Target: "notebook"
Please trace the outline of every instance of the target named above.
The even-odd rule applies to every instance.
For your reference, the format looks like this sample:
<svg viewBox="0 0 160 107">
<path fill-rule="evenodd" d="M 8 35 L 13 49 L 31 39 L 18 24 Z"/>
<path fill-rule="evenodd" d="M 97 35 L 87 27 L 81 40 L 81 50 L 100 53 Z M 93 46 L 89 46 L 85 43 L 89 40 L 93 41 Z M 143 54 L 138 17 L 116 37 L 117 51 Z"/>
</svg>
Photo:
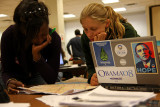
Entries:
<svg viewBox="0 0 160 107">
<path fill-rule="evenodd" d="M 159 93 L 160 87 L 160 81 L 159 64 L 158 53 L 156 41 L 156 37 L 154 36 L 150 36 L 146 37 L 137 37 L 133 38 L 117 39 L 112 40 L 98 41 L 90 42 L 90 47 L 94 64 L 95 69 L 97 74 L 98 80 L 101 85 L 109 89 L 118 90 L 126 90 L 147 91 L 158 91 Z"/>
</svg>

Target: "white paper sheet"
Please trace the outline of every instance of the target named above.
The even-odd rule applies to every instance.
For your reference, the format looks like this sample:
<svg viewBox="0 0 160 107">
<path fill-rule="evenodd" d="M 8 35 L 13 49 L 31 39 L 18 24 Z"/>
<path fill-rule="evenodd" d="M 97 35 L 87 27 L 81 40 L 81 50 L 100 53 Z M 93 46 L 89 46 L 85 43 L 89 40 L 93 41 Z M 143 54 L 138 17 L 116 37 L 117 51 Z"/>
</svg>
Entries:
<svg viewBox="0 0 160 107">
<path fill-rule="evenodd" d="M 11 102 L 7 103 L 0 103 L 0 107 L 30 107 L 30 103 L 16 103 Z"/>
<path fill-rule="evenodd" d="M 58 107 L 69 106 L 81 106 L 86 107 L 84 106 L 91 107 L 108 107 L 113 106 L 132 107 L 138 104 L 156 96 L 157 95 L 152 92 L 140 92 L 122 91 L 113 91 L 106 89 L 101 86 L 98 86 L 97 88 L 91 91 L 81 93 L 72 95 L 49 95 L 38 98 L 37 99 L 41 101 L 50 106 Z M 75 98 L 78 98 L 76 101 Z"/>
<path fill-rule="evenodd" d="M 115 106 L 116 103 L 116 106 L 124 106 L 131 107 L 138 104 L 156 96 L 157 95 L 152 92 L 139 92 L 123 91 L 113 91 L 106 89 L 101 86 L 100 86 L 95 89 L 91 91 L 86 94 L 84 94 L 78 97 L 79 99 L 77 101 L 72 99 L 68 100 L 64 100 L 60 102 L 60 104 L 73 106 L 77 105 L 75 106 L 89 106 L 89 104 L 91 104 L 90 107 L 91 105 L 94 106 L 92 105 L 99 106 Z M 108 104 L 112 104 L 111 105 L 107 105 L 108 102 Z M 107 103 L 105 103 L 106 101 Z"/>
<path fill-rule="evenodd" d="M 81 99 L 95 101 L 134 101 L 132 102 L 137 101 L 144 101 L 155 96 L 155 95 L 157 95 L 152 92 L 135 92 L 131 91 L 133 92 L 129 91 L 114 91 L 106 89 L 101 86 L 100 86 L 95 89 L 91 91 L 87 94 L 83 96 L 80 97 Z"/>
</svg>

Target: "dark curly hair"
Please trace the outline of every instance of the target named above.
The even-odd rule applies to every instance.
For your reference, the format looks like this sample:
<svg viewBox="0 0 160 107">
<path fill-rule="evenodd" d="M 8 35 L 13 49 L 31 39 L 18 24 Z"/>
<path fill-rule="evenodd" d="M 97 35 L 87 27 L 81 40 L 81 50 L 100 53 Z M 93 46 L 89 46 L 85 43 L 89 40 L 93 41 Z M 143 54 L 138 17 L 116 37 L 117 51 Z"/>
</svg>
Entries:
<svg viewBox="0 0 160 107">
<path fill-rule="evenodd" d="M 43 2 L 38 2 L 38 0 L 24 0 L 19 3 L 19 4 L 16 8 L 14 12 L 13 20 L 14 20 L 16 28 L 15 33 L 16 31 L 15 35 L 17 39 L 17 42 L 20 42 L 18 35 L 18 32 L 20 32 L 25 35 L 26 40 L 25 43 L 25 47 L 28 48 L 32 43 L 32 39 L 37 36 L 40 31 L 40 28 L 44 23 L 49 24 L 49 21 L 48 14 L 49 16 L 48 9 Z M 17 48 L 19 47 L 20 49 L 20 44 L 17 44 Z"/>
</svg>

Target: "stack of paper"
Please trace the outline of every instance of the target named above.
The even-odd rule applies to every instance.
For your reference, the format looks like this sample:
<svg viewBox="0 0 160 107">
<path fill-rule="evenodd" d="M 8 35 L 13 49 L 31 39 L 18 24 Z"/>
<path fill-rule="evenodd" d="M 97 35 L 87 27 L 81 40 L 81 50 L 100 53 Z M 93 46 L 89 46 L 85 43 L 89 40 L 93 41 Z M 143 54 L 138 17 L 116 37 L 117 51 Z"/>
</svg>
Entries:
<svg viewBox="0 0 160 107">
<path fill-rule="evenodd" d="M 75 104 L 79 105 L 79 102 L 83 103 L 86 102 L 93 102 L 97 103 L 96 102 L 100 103 L 101 101 L 101 103 L 108 102 L 112 102 L 113 104 L 117 104 L 117 106 L 126 106 L 128 107 L 136 105 L 147 100 L 156 96 L 157 95 L 152 92 L 139 92 L 123 91 L 113 91 L 106 89 L 101 86 L 97 87 L 97 88 L 82 96 L 80 96 L 76 99 L 77 101 L 70 102 L 66 101 L 65 100 L 60 102 L 60 104 L 67 105 L 71 105 Z"/>
<path fill-rule="evenodd" d="M 119 106 L 124 106 L 131 107 L 136 105 L 147 100 L 156 96 L 157 95 L 152 92 L 140 92 L 122 91 L 112 91 L 104 88 L 100 86 L 95 89 L 91 91 L 78 94 L 74 95 L 58 95 L 60 96 L 55 95 L 49 96 L 45 96 L 38 98 L 37 99 L 51 106 L 55 106 L 58 107 L 66 105 L 69 106 L 84 106 L 101 107 Z"/>
</svg>

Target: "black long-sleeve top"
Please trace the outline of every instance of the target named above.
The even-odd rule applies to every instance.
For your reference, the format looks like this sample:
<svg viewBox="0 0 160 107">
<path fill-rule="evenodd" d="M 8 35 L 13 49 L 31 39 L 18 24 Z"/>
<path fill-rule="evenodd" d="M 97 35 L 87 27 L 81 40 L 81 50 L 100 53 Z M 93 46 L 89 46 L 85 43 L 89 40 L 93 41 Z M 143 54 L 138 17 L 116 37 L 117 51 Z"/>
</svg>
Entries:
<svg viewBox="0 0 160 107">
<path fill-rule="evenodd" d="M 26 51 L 24 47 L 25 41 L 25 37 L 22 33 L 18 32 L 17 34 L 19 38 L 18 39 L 19 42 L 17 42 L 17 40 L 14 35 L 15 35 L 15 25 L 12 25 L 9 27 L 3 32 L 1 40 L 1 46 L 2 72 L 2 77 L 5 83 L 11 78 L 14 78 L 20 81 L 25 84 L 26 82 L 26 84 L 35 72 L 39 72 L 42 77 L 46 82 L 50 84 L 55 82 L 57 78 L 59 67 L 60 56 L 61 42 L 60 36 L 54 31 L 51 35 L 52 39 L 51 44 L 49 44 L 42 50 L 41 51 L 41 58 L 38 62 L 34 62 L 33 60 L 32 53 L 32 47 L 31 45 L 27 51 Z M 20 50 L 20 52 L 17 52 L 18 48 L 22 48 Z"/>
</svg>

